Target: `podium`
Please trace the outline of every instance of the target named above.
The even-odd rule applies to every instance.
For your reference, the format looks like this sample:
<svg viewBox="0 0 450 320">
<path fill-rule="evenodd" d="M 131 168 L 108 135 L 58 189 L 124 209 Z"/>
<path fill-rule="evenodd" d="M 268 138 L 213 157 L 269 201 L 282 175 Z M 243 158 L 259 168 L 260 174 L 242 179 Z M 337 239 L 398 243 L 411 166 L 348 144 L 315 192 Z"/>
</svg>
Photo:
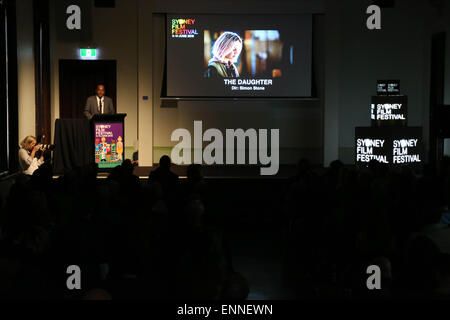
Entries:
<svg viewBox="0 0 450 320">
<path fill-rule="evenodd" d="M 95 114 L 91 120 L 92 136 L 94 148 L 93 152 L 95 161 L 101 171 L 106 171 L 122 164 L 125 157 L 125 131 L 124 120 L 127 114 Z"/>
</svg>

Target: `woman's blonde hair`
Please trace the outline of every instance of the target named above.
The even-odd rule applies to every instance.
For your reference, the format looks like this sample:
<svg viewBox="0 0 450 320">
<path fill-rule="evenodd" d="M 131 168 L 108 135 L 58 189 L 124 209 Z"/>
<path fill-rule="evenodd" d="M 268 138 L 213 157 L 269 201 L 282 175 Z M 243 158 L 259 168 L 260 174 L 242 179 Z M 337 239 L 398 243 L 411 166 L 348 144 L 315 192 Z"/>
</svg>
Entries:
<svg viewBox="0 0 450 320">
<path fill-rule="evenodd" d="M 32 143 L 37 141 L 35 137 L 30 135 L 26 137 L 20 142 L 20 147 L 28 150 L 28 148 L 30 145 Z"/>
<path fill-rule="evenodd" d="M 228 32 L 223 32 L 219 37 L 214 44 L 212 51 L 213 57 L 210 61 L 212 60 L 216 60 L 223 61 L 224 57 L 230 53 L 234 46 L 235 42 L 239 42 L 241 45 L 241 49 L 242 47 L 242 38 L 237 34 L 233 32 L 230 32 L 226 31 Z M 239 55 L 237 55 L 235 59 L 236 60 Z M 232 61 L 235 62 L 237 61 Z"/>
</svg>

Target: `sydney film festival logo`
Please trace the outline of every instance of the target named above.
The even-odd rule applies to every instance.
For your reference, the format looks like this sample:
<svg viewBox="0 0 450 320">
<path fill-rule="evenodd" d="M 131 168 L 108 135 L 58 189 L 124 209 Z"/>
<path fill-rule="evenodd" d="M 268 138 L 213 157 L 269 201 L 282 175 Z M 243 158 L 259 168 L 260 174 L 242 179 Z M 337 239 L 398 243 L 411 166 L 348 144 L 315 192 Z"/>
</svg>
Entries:
<svg viewBox="0 0 450 320">
<path fill-rule="evenodd" d="M 172 19 L 172 26 L 171 30 L 172 38 L 194 38 L 198 33 L 197 29 L 193 28 L 195 24 L 196 19 Z"/>
</svg>

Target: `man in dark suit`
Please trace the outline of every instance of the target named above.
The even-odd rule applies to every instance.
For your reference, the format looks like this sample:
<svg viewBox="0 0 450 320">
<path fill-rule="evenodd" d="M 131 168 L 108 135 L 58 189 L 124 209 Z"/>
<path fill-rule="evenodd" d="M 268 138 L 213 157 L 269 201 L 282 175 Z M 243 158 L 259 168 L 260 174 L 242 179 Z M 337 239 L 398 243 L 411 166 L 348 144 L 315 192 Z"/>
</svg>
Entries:
<svg viewBox="0 0 450 320">
<path fill-rule="evenodd" d="M 98 114 L 114 114 L 115 110 L 113 104 L 112 99 L 104 95 L 105 93 L 104 85 L 98 84 L 96 90 L 96 96 L 91 96 L 87 98 L 86 105 L 84 109 L 84 114 L 86 118 L 91 119 L 93 115 Z"/>
</svg>

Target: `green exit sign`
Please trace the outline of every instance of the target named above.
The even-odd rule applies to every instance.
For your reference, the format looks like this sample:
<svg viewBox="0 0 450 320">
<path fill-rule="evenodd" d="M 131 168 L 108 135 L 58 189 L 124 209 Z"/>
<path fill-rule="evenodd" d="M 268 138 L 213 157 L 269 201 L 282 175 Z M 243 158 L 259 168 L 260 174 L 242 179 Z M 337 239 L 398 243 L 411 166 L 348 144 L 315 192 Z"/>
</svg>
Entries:
<svg viewBox="0 0 450 320">
<path fill-rule="evenodd" d="M 80 53 L 81 57 L 96 57 L 96 49 L 80 49 Z"/>
</svg>

